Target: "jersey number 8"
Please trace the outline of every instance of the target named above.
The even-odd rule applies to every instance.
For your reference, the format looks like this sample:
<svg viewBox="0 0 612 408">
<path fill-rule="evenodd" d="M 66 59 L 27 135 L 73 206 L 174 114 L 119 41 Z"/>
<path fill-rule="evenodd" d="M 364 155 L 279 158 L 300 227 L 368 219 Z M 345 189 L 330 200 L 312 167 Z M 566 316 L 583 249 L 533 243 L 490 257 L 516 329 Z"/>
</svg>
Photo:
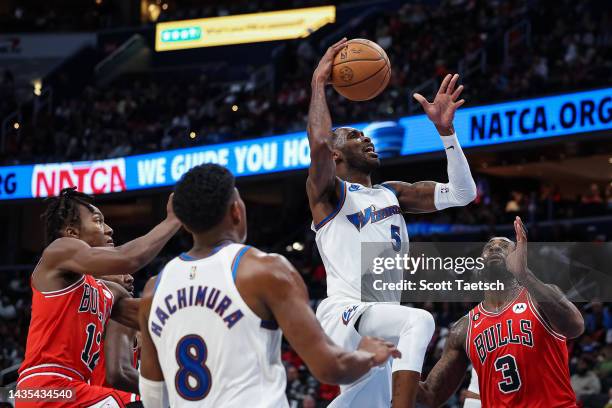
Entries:
<svg viewBox="0 0 612 408">
<path fill-rule="evenodd" d="M 204 399 L 208 394 L 211 388 L 212 382 L 210 370 L 205 364 L 207 359 L 207 348 L 205 342 L 200 336 L 194 335 L 187 335 L 180 339 L 176 348 L 176 359 L 179 366 L 179 369 L 175 377 L 175 387 L 179 395 L 186 400 L 195 401 Z"/>
</svg>

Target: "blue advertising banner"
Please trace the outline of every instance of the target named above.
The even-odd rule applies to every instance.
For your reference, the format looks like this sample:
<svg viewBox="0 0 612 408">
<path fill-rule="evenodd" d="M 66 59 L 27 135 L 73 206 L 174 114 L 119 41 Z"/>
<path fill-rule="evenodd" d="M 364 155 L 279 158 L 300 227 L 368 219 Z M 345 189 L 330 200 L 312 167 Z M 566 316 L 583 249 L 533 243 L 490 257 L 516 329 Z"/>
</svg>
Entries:
<svg viewBox="0 0 612 408">
<path fill-rule="evenodd" d="M 211 162 L 227 166 L 237 177 L 295 170 L 306 168 L 310 162 L 308 141 L 305 132 L 292 133 L 243 141 L 160 152 L 99 161 L 44 164 L 0 167 L 0 200 L 44 197 L 57 194 L 62 188 L 74 186 L 89 194 L 100 194 L 160 187 L 173 185 L 187 170 L 196 165 Z M 475 147 L 608 130 L 612 130 L 612 88 L 460 109 L 456 114 L 455 126 L 460 142 L 464 149 Z M 392 121 L 352 124 L 356 128 L 362 130 L 372 138 L 382 158 L 413 155 L 442 150 L 442 143 L 434 128 L 425 115 L 416 115 Z"/>
</svg>

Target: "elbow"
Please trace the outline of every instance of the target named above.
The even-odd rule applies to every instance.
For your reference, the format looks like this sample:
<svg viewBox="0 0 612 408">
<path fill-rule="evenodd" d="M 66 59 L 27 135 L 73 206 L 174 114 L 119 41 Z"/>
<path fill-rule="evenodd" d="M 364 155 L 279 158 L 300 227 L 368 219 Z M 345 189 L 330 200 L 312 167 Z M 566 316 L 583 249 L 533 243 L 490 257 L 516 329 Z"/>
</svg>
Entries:
<svg viewBox="0 0 612 408">
<path fill-rule="evenodd" d="M 459 201 L 460 206 L 466 206 L 475 200 L 477 196 L 477 189 L 474 181 L 472 180 L 471 179 L 471 184 L 464 190 L 460 196 L 458 201 Z"/>
<path fill-rule="evenodd" d="M 564 334 L 567 338 L 572 339 L 576 338 L 580 336 L 584 333 L 585 329 L 585 325 L 583 317 L 577 310 L 575 314 L 568 325 L 566 332 Z"/>
</svg>

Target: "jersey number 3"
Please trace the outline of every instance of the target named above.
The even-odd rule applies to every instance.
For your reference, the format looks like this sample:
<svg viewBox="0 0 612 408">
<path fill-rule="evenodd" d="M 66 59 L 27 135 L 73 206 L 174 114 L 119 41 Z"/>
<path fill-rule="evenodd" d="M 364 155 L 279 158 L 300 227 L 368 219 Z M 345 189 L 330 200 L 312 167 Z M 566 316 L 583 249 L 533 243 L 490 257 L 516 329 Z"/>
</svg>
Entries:
<svg viewBox="0 0 612 408">
<path fill-rule="evenodd" d="M 507 354 L 500 357 L 495 360 L 495 370 L 501 372 L 503 379 L 497 384 L 501 392 L 506 394 L 515 392 L 521 388 L 521 380 L 516 363 L 515 357 L 511 354 Z"/>
<path fill-rule="evenodd" d="M 175 387 L 179 395 L 183 398 L 190 401 L 196 401 L 204 399 L 208 394 L 211 388 L 212 381 L 210 371 L 205 364 L 207 359 L 207 348 L 203 339 L 197 335 L 187 335 L 180 339 L 176 348 L 176 359 L 179 366 L 179 369 L 175 377 Z"/>
</svg>

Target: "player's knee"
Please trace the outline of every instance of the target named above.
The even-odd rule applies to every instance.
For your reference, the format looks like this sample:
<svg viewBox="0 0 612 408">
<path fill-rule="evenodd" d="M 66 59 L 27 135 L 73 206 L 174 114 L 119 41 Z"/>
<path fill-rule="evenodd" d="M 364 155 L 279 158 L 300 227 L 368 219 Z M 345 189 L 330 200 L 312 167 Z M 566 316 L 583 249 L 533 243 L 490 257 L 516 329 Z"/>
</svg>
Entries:
<svg viewBox="0 0 612 408">
<path fill-rule="evenodd" d="M 413 336 L 417 336 L 417 338 L 423 338 L 429 341 L 434 333 L 435 327 L 435 322 L 431 313 L 425 310 L 419 309 L 409 309 L 409 318 L 404 327 L 403 331 L 407 331 L 410 333 L 405 333 Z"/>
<path fill-rule="evenodd" d="M 432 337 L 435 329 L 435 321 L 433 316 L 430 312 L 420 309 L 419 308 L 418 321 L 417 325 L 420 329 L 421 333 L 425 335 L 429 339 Z"/>
</svg>

